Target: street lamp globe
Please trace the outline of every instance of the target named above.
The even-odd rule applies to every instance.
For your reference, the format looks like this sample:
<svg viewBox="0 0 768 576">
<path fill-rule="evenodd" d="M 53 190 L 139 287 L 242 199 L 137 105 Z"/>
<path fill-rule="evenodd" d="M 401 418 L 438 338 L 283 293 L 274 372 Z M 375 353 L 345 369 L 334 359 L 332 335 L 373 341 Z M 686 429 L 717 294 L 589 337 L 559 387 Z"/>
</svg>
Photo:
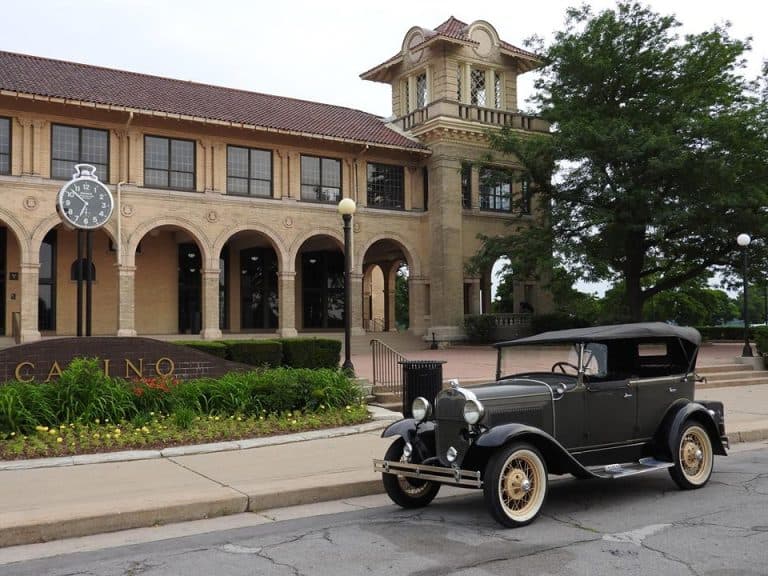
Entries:
<svg viewBox="0 0 768 576">
<path fill-rule="evenodd" d="M 742 233 L 738 235 L 737 240 L 737 244 L 742 247 L 744 247 L 748 246 L 751 242 L 751 238 L 748 234 L 744 233 Z"/>
<path fill-rule="evenodd" d="M 338 211 L 342 216 L 351 215 L 355 213 L 356 209 L 356 204 L 354 200 L 348 197 L 341 200 L 338 205 Z"/>
</svg>

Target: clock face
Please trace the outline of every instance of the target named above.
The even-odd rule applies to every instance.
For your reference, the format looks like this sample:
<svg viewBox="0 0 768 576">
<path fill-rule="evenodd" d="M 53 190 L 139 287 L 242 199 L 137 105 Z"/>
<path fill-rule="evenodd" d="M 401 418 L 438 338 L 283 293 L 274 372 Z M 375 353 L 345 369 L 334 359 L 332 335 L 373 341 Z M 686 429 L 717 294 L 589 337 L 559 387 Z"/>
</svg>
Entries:
<svg viewBox="0 0 768 576">
<path fill-rule="evenodd" d="M 79 178 L 69 182 L 59 192 L 57 207 L 63 219 L 74 227 L 84 229 L 95 229 L 104 225 L 109 219 L 113 210 L 113 197 L 108 188 L 96 180 L 88 178 Z"/>
</svg>

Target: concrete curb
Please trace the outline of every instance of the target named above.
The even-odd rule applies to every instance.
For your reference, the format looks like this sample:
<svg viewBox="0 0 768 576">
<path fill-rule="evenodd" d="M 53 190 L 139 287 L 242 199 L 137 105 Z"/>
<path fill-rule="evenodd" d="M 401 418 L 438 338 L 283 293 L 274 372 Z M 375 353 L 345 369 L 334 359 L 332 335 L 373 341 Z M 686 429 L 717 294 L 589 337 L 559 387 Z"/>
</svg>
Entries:
<svg viewBox="0 0 768 576">
<path fill-rule="evenodd" d="M 246 512 L 248 508 L 248 496 L 233 493 L 232 496 L 167 506 L 161 505 L 150 508 L 103 514 L 95 516 L 11 526 L 0 528 L 0 547 L 15 546 L 124 530 L 180 522 L 203 519 Z"/>
<path fill-rule="evenodd" d="M 0 461 L 0 471 L 9 470 L 22 470 L 114 462 L 119 462 L 184 456 L 217 452 L 248 449 L 293 443 L 311 440 L 340 437 L 383 429 L 392 422 L 402 418 L 401 414 L 373 406 L 369 408 L 373 421 L 354 426 L 318 430 L 275 436 L 264 437 L 233 441 L 173 447 L 160 450 L 137 450 L 61 457 L 6 461 Z"/>
</svg>

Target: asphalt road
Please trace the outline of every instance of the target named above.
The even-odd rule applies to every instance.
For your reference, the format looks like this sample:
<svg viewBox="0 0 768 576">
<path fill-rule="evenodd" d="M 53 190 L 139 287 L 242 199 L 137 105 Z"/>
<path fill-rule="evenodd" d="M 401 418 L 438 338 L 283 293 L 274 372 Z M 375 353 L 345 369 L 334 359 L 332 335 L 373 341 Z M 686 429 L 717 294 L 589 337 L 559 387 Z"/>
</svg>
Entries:
<svg viewBox="0 0 768 576">
<path fill-rule="evenodd" d="M 406 511 L 387 504 L 378 496 L 324 508 L 353 511 L 282 520 L 279 513 L 242 528 L 224 529 L 212 519 L 197 525 L 198 535 L 173 538 L 173 528 L 157 528 L 147 538 L 156 540 L 122 547 L 126 535 L 112 535 L 98 544 L 69 541 L 26 547 L 23 557 L 104 546 L 99 549 L 0 564 L 0 575 L 26 576 L 134 576 L 345 575 L 515 575 L 698 575 L 768 575 L 768 448 L 765 444 L 717 458 L 711 482 L 701 491 L 679 492 L 666 472 L 614 481 L 554 480 L 541 516 L 530 526 L 514 530 L 501 529 L 486 513 L 480 492 L 456 492 L 463 495 L 440 498 L 424 510 Z M 14 556 L 0 553 L 0 563 Z M 296 510 L 282 517 L 307 513 Z"/>
</svg>

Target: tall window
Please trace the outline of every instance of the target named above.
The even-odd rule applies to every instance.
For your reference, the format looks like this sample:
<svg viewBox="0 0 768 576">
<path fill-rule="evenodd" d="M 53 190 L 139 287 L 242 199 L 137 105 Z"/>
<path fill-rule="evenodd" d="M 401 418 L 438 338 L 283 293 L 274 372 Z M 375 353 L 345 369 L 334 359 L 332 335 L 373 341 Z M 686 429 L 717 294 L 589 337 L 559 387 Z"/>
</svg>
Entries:
<svg viewBox="0 0 768 576">
<path fill-rule="evenodd" d="M 531 214 L 531 198 L 530 181 L 527 177 L 522 179 L 521 184 L 521 212 L 524 214 Z"/>
<path fill-rule="evenodd" d="M 464 68 L 460 63 L 457 67 L 457 101 L 462 103 L 462 93 Z"/>
<path fill-rule="evenodd" d="M 404 209 L 404 170 L 402 166 L 398 166 L 375 163 L 367 163 L 367 203 L 369 207 L 393 209 Z"/>
<path fill-rule="evenodd" d="M 227 147 L 227 194 L 259 196 L 268 197 L 272 196 L 272 151 L 232 146 Z"/>
<path fill-rule="evenodd" d="M 109 136 L 108 131 L 53 124 L 51 135 L 51 178 L 70 180 L 75 172 L 74 165 L 81 163 L 87 163 L 96 167 L 96 174 L 101 181 L 105 182 L 109 181 Z"/>
<path fill-rule="evenodd" d="M 500 169 L 483 167 L 480 171 L 480 207 L 482 210 L 506 212 L 511 212 L 511 202 L 512 180 L 511 176 L 505 171 Z"/>
<path fill-rule="evenodd" d="M 424 73 L 419 74 L 416 78 L 416 108 L 420 108 L 426 106 L 428 98 L 427 75 L 425 71 Z"/>
<path fill-rule="evenodd" d="M 10 140 L 11 136 L 11 126 L 9 118 L 0 117 L 0 174 L 10 174 L 10 158 L 11 144 Z"/>
<path fill-rule="evenodd" d="M 470 96 L 471 98 L 471 104 L 479 106 L 486 106 L 487 102 L 486 75 L 486 71 L 482 69 L 478 69 L 472 68 L 470 76 L 471 84 Z"/>
<path fill-rule="evenodd" d="M 341 198 L 341 162 L 335 159 L 301 155 L 301 199 L 318 202 L 337 203 Z"/>
<path fill-rule="evenodd" d="M 193 141 L 151 136 L 145 136 L 144 145 L 144 185 L 148 187 L 177 189 L 184 190 L 195 190 L 195 145 Z"/>
<path fill-rule="evenodd" d="M 494 73 L 494 103 L 496 108 L 502 108 L 502 77 L 500 72 L 496 71 Z"/>
<path fill-rule="evenodd" d="M 462 207 L 466 209 L 471 209 L 471 164 L 467 163 L 462 163 L 461 172 L 461 187 Z"/>
<path fill-rule="evenodd" d="M 403 86 L 404 108 L 406 114 L 410 113 L 411 109 L 410 104 L 410 79 L 406 78 L 403 82 L 404 88 Z"/>
<path fill-rule="evenodd" d="M 40 264 L 38 282 L 38 330 L 56 330 L 56 230 L 51 230 L 44 238 L 40 248 L 39 258 Z"/>
</svg>

